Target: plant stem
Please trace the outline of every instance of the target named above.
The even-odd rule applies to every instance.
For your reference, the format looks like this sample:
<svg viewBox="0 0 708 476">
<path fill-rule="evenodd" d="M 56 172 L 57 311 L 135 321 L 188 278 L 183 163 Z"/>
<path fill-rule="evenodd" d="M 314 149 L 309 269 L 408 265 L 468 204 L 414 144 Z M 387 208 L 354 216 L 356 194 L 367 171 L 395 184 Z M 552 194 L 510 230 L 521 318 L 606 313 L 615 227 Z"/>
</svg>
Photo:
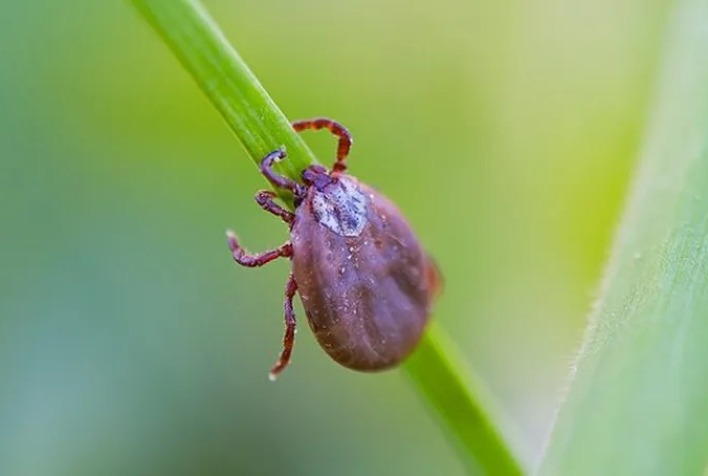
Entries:
<svg viewBox="0 0 708 476">
<path fill-rule="evenodd" d="M 404 365 L 405 369 L 420 393 L 436 413 L 439 424 L 443 425 L 453 444 L 460 454 L 470 474 L 513 475 L 520 475 L 524 473 L 520 465 L 505 442 L 498 428 L 500 414 L 482 381 L 464 366 L 455 346 L 434 321 L 429 327 L 419 347 Z"/>
<path fill-rule="evenodd" d="M 257 162 L 267 153 L 283 145 L 287 148 L 288 159 L 280 163 L 280 172 L 294 180 L 299 180 L 301 171 L 316 160 L 314 155 L 294 131 L 285 117 L 197 0 L 131 0 L 160 34 L 219 111 L 240 140 L 253 160 Z M 455 442 L 468 468 L 476 468 L 495 475 L 517 475 L 523 472 L 488 417 L 490 404 L 483 396 L 481 386 L 466 387 L 459 362 L 452 355 L 452 346 L 437 327 L 433 325 L 406 366 L 409 375 L 436 413 L 439 422 Z"/>
<path fill-rule="evenodd" d="M 228 41 L 200 2 L 193 0 L 133 0 L 133 3 L 161 36 L 221 114 L 241 142 L 251 158 L 257 163 L 268 153 L 280 147 L 285 147 L 288 157 L 276 165 L 279 172 L 295 180 L 299 180 L 300 174 L 307 166 L 316 162 L 315 156 L 300 137 L 291 127 L 286 117 L 273 101 L 251 71 Z M 280 194 L 283 190 L 275 190 Z"/>
</svg>

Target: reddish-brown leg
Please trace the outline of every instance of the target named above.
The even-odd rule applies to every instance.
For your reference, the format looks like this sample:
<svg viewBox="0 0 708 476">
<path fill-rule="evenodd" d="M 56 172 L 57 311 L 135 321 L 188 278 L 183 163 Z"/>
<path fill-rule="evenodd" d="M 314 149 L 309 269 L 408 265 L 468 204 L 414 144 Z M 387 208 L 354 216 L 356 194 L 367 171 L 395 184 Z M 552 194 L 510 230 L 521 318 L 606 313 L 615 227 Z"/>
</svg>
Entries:
<svg viewBox="0 0 708 476">
<path fill-rule="evenodd" d="M 235 234 L 230 229 L 227 233 L 228 245 L 232 253 L 234 260 L 239 264 L 246 267 L 260 267 L 280 257 L 288 257 L 292 256 L 292 245 L 288 242 L 275 249 L 258 254 L 252 255 L 247 254 L 243 248 L 239 243 Z"/>
<path fill-rule="evenodd" d="M 296 197 L 300 197 L 304 196 L 305 190 L 303 186 L 292 180 L 276 173 L 272 168 L 273 164 L 280 161 L 286 157 L 286 152 L 282 149 L 278 149 L 268 154 L 261 160 L 260 167 L 261 173 L 265 176 L 268 181 L 276 187 L 285 189 L 291 191 Z"/>
<path fill-rule="evenodd" d="M 269 373 L 270 380 L 275 380 L 280 372 L 282 372 L 289 364 L 293 346 L 296 329 L 296 321 L 293 306 L 293 299 L 297 290 L 297 284 L 293 274 L 291 273 L 286 284 L 285 290 L 284 309 L 285 331 L 283 342 L 283 348 L 277 362 L 271 369 Z"/>
<path fill-rule="evenodd" d="M 273 201 L 276 196 L 275 192 L 263 190 L 258 192 L 255 198 L 256 202 L 266 211 L 281 218 L 286 224 L 291 225 L 294 220 L 294 214 L 284 209 Z"/>
<path fill-rule="evenodd" d="M 326 118 L 315 118 L 313 119 L 296 121 L 291 124 L 294 130 L 298 132 L 309 129 L 316 130 L 326 128 L 333 134 L 339 138 L 337 152 L 337 157 L 332 169 L 335 172 L 341 173 L 347 169 L 346 160 L 352 145 L 353 141 L 352 137 L 348 130 L 341 124 L 333 120 Z"/>
</svg>

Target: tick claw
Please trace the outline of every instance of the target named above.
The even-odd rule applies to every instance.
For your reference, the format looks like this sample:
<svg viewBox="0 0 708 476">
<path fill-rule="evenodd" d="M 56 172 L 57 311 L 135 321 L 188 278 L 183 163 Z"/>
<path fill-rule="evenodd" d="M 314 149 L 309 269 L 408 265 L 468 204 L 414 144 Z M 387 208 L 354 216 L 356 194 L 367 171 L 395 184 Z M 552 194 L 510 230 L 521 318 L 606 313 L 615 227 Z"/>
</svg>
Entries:
<svg viewBox="0 0 708 476">
<path fill-rule="evenodd" d="M 237 235 L 231 230 L 227 230 L 226 234 L 229 247 L 233 253 L 234 252 L 243 253 L 243 251 L 240 246 L 238 240 Z"/>
</svg>

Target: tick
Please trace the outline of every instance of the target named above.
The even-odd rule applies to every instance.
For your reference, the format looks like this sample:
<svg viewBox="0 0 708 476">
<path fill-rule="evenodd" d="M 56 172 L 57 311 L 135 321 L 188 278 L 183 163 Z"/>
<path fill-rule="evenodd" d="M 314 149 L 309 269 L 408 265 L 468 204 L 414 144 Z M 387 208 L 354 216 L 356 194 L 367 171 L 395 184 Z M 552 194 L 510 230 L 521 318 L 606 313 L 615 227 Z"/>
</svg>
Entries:
<svg viewBox="0 0 708 476">
<path fill-rule="evenodd" d="M 440 279 L 435 265 L 425 252 L 409 225 L 396 206 L 380 193 L 345 173 L 352 139 L 347 129 L 337 122 L 326 118 L 293 122 L 294 131 L 327 129 L 338 138 L 337 156 L 331 171 L 319 165 L 311 165 L 302 172 L 300 183 L 276 173 L 271 166 L 287 156 L 284 150 L 276 150 L 265 156 L 260 163 L 260 171 L 274 187 L 290 191 L 294 198 L 294 214 L 274 202 L 276 193 L 265 190 L 258 192 L 255 199 L 264 210 L 282 219 L 289 226 L 290 240 L 276 249 L 253 255 L 246 253 L 233 232 L 227 231 L 228 244 L 236 263 L 247 267 L 260 267 L 280 257 L 291 259 L 291 271 L 286 284 L 284 304 L 285 330 L 282 350 L 269 375 L 272 380 L 288 365 L 293 348 L 296 325 L 293 303 L 295 294 L 299 293 L 310 326 L 322 348 L 337 362 L 347 368 L 362 371 L 377 371 L 396 366 L 411 353 L 421 338 L 439 287 Z"/>
</svg>

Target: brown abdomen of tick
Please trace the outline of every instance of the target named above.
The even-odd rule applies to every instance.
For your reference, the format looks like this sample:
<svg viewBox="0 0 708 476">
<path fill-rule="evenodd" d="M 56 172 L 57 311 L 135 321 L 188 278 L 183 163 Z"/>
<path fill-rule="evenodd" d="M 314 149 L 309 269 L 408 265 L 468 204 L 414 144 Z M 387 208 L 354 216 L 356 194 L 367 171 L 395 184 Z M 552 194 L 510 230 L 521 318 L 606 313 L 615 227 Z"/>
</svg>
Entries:
<svg viewBox="0 0 708 476">
<path fill-rule="evenodd" d="M 400 363 L 418 344 L 427 321 L 438 286 L 438 276 L 434 266 L 396 206 L 380 194 L 350 176 L 340 175 L 330 183 L 311 188 L 302 204 L 298 207 L 291 234 L 293 272 L 309 323 L 319 343 L 331 357 L 345 367 L 365 371 L 382 370 Z"/>
</svg>

